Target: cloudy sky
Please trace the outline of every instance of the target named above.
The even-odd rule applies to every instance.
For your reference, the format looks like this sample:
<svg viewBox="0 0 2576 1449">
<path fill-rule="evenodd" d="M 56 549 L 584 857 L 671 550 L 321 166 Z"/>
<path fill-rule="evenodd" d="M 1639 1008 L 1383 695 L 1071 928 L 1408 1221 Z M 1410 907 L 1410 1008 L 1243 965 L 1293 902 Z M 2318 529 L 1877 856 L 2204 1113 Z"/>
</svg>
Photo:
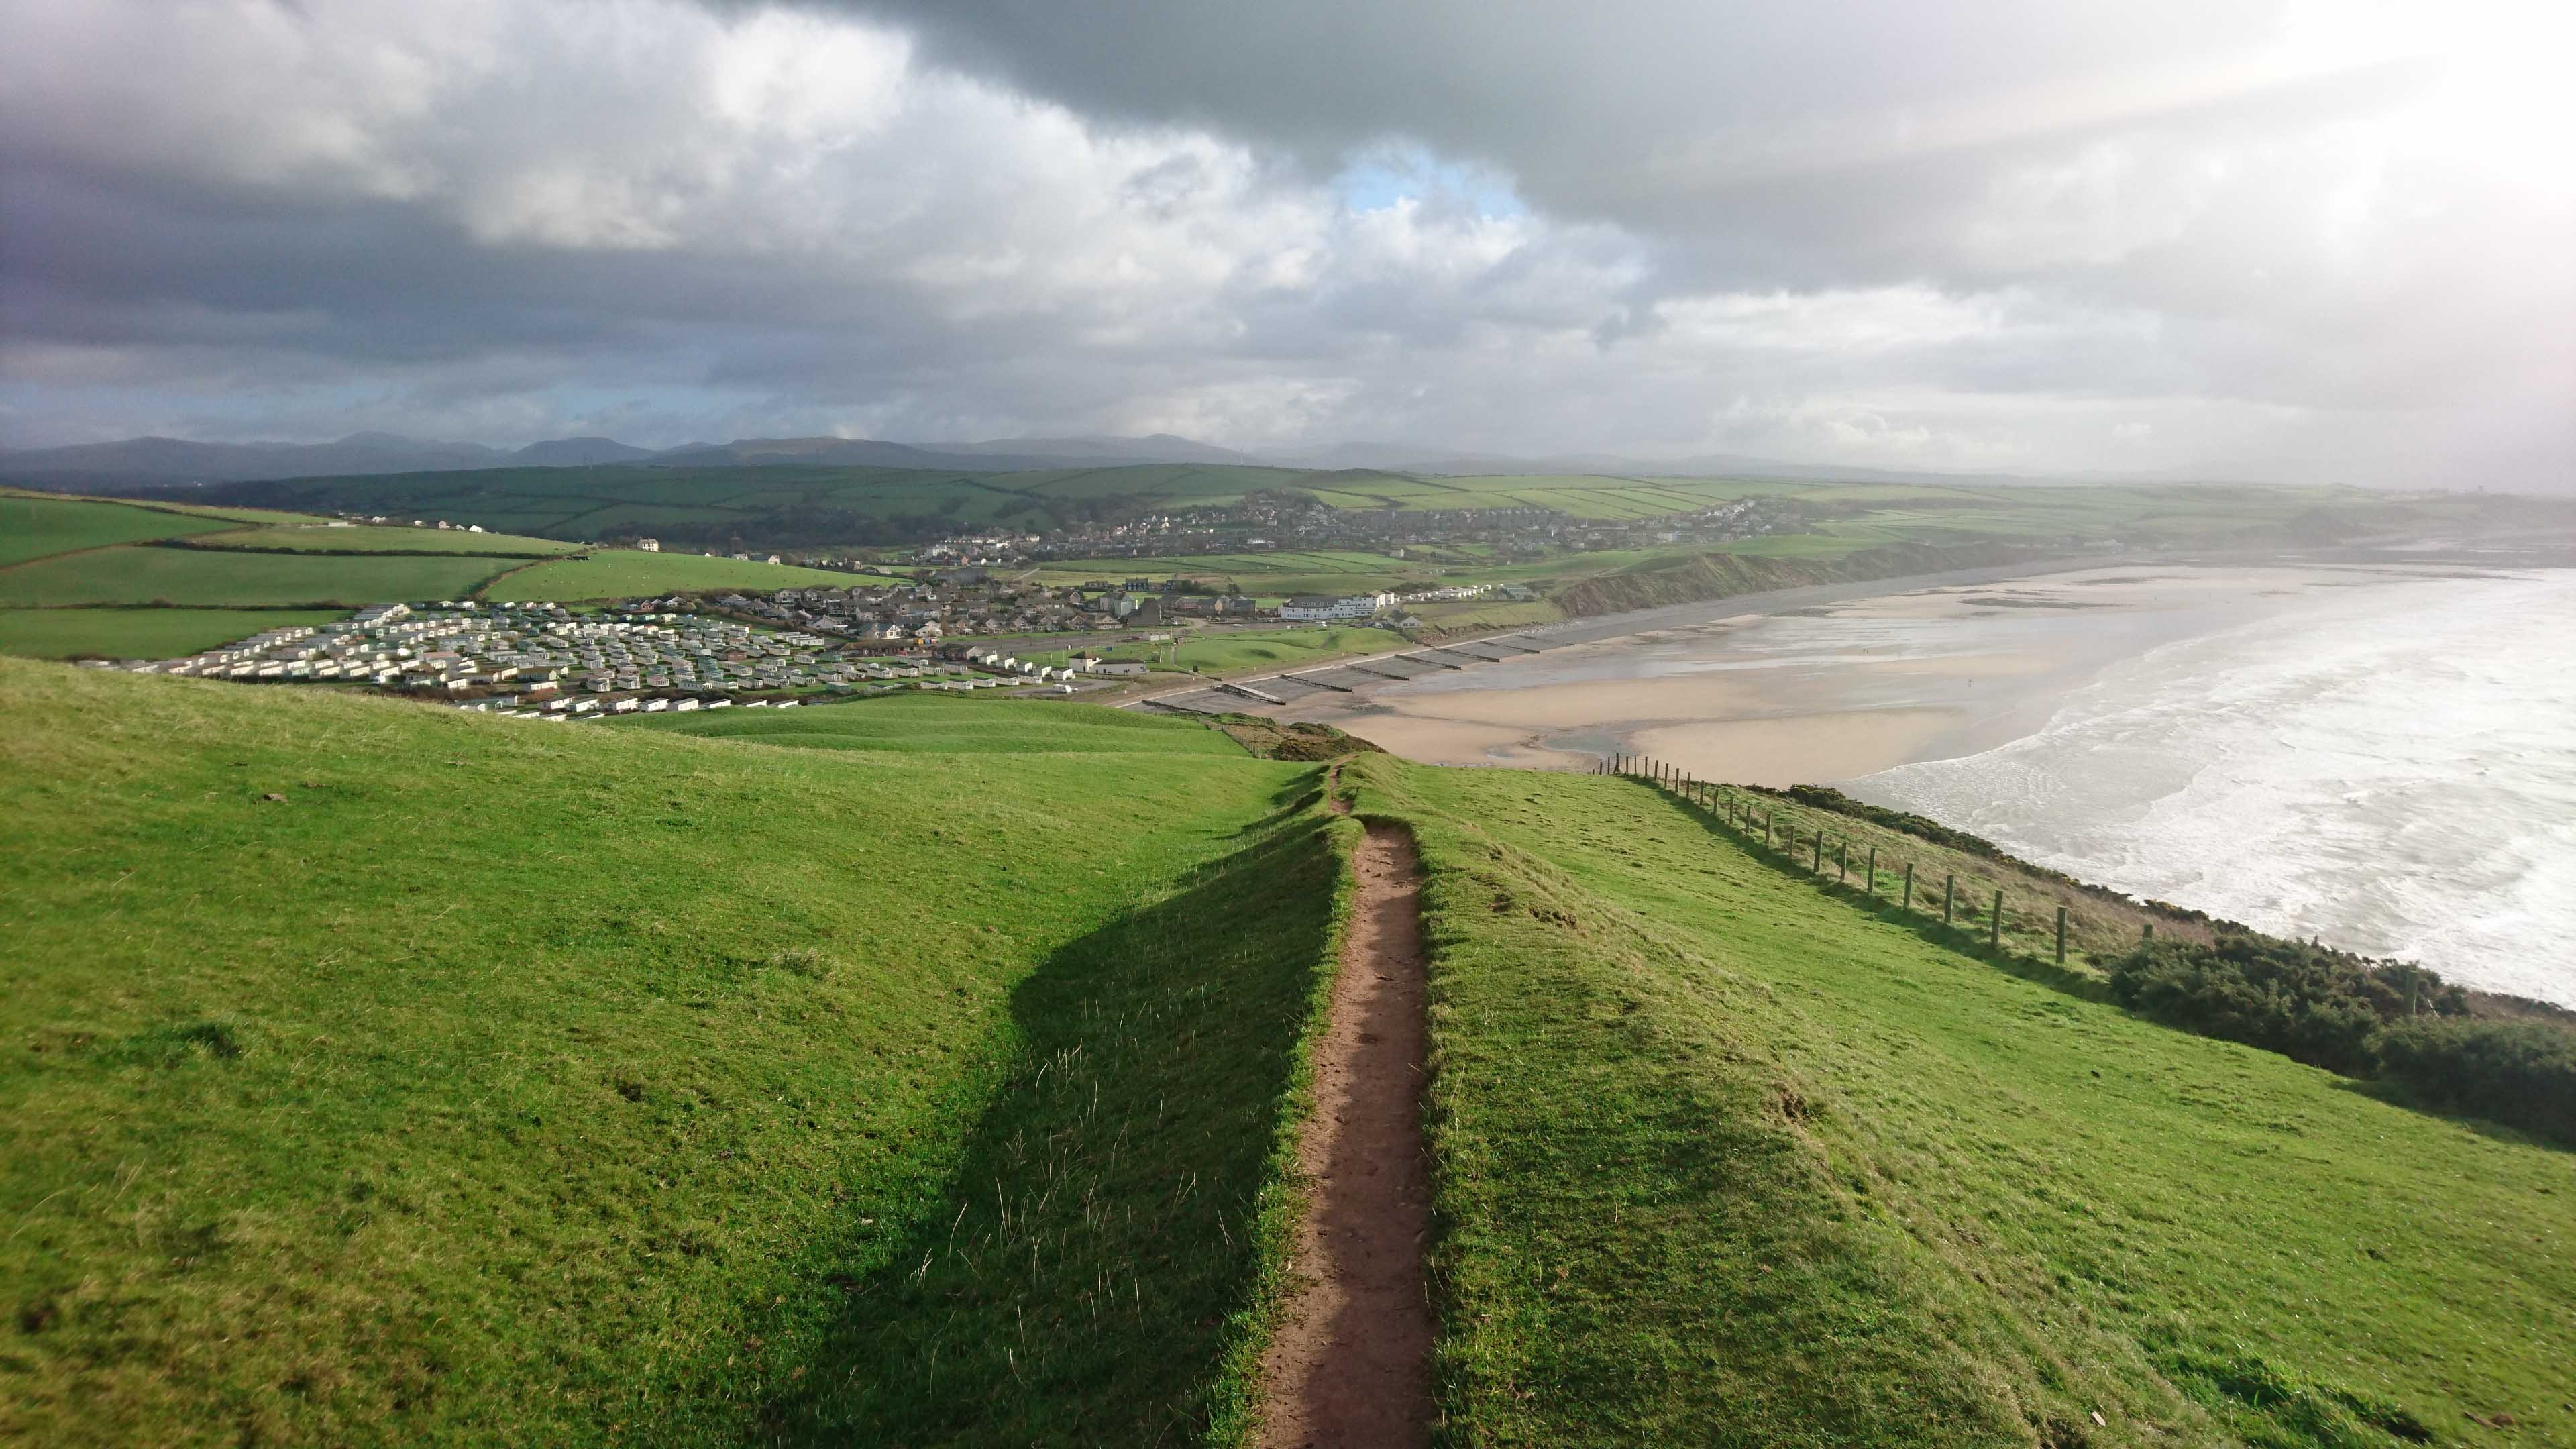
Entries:
<svg viewBox="0 0 2576 1449">
<path fill-rule="evenodd" d="M 1588 4 L 985 0 L 0 0 L 0 446 L 135 435 L 317 440 L 367 428 L 505 444 L 590 432 L 644 444 L 811 432 L 915 440 L 1162 430 L 1255 450 L 1374 440 L 1496 452 L 1733 453 L 1852 465 L 2239 476 L 2576 489 L 2576 93 L 2558 73 L 2576 38 L 2564 3 L 1965 0 L 1588 0 Z"/>
</svg>

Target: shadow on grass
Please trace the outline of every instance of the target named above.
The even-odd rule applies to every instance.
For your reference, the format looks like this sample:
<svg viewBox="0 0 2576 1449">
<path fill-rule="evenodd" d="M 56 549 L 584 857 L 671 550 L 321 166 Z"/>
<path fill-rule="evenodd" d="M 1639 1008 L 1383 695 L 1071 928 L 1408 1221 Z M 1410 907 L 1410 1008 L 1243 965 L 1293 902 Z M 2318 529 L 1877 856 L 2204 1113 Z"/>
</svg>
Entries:
<svg viewBox="0 0 2576 1449">
<path fill-rule="evenodd" d="M 789 1393 L 768 1403 L 754 1437 L 777 1444 L 1032 1444 L 1193 1442 L 1208 1419 L 1231 1317 L 1251 1305 L 1260 1269 L 1254 1217 L 1301 1035 L 1325 972 L 1341 858 L 1324 818 L 1283 812 L 1316 791 L 1311 778 L 1285 793 L 1271 831 L 1189 879 L 1180 892 L 1063 948 L 1016 990 L 1011 1009 L 1022 1044 L 935 1211 L 870 1280 L 851 1287 L 848 1313 Z"/>
<path fill-rule="evenodd" d="M 1987 932 L 1943 923 L 1936 915 L 1907 907 L 1889 896 L 1877 895 L 1813 869 L 1810 856 L 1764 843 L 1752 835 L 1740 833 L 1707 807 L 1657 791 L 1708 833 L 1780 873 L 1796 879 L 1867 914 L 1908 931 L 1936 946 L 1983 961 L 2010 975 L 2085 1001 L 2109 1002 L 2106 984 L 2087 974 L 1990 944 Z"/>
</svg>

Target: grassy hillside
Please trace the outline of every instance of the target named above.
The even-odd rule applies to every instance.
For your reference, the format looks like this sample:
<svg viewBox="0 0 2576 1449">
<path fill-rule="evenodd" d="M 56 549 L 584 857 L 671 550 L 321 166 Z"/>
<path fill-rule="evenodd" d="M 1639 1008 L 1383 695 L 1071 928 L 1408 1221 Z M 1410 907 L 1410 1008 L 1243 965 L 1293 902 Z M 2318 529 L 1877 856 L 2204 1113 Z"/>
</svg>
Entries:
<svg viewBox="0 0 2576 1449">
<path fill-rule="evenodd" d="M 1410 820 L 1422 842 L 1433 975 L 1442 1393 L 1453 1442 L 2384 1445 L 2473 1441 L 2507 1415 L 2524 1442 L 2576 1443 L 2565 1367 L 2576 1355 L 2576 1159 L 2504 1132 L 2411 1111 L 2270 1054 L 2182 1034 L 1940 947 L 1915 929 L 1833 900 L 1640 783 L 1592 777 L 1430 769 L 1367 756 L 1342 767 L 1362 810 Z"/>
<path fill-rule="evenodd" d="M 1213 675 L 1284 670 L 1324 664 L 1332 660 L 1405 648 L 1406 636 L 1389 630 L 1370 627 L 1318 627 L 1308 626 L 1178 636 L 1174 645 L 1124 643 L 1093 651 L 1112 661 L 1171 662 L 1178 671 L 1197 669 Z M 1013 651 L 1014 655 L 1041 664 L 1064 664 L 1072 651 L 1046 648 L 1044 639 L 1033 639 L 1030 652 Z"/>
<path fill-rule="evenodd" d="M 336 527 L 318 522 L 267 526 L 203 536 L 194 541 L 197 547 L 308 552 L 405 554 L 410 553 L 472 554 L 507 557 L 543 558 L 577 551 L 581 545 L 546 539 L 468 530 L 362 525 Z"/>
<path fill-rule="evenodd" d="M 563 601 L 628 598 L 679 591 L 730 590 L 771 590 L 817 586 L 847 588 L 862 581 L 849 573 L 689 554 L 604 549 L 581 559 L 546 562 L 519 570 L 488 585 L 482 596 L 501 602 L 542 600 Z"/>
<path fill-rule="evenodd" d="M 0 1299 L 0 1439 L 53 1444 L 445 1442 L 1176 1442 L 1240 1418 L 1243 1356 L 1279 1268 L 1280 1144 L 1334 928 L 1341 836 L 1310 807 L 1313 770 L 1252 759 L 1194 723 L 1110 717 L 1100 733 L 1175 747 L 1100 752 L 808 751 L 0 661 L 0 941 Z M 850 706 L 924 720 L 949 700 Z"/>
<path fill-rule="evenodd" d="M 513 560 L 465 556 L 377 556 L 297 555 L 141 546 L 108 548 L 46 558 L 0 570 L 0 607 L 46 607 L 164 603 L 184 607 L 240 608 L 345 605 L 460 598 L 513 564 Z"/>
<path fill-rule="evenodd" d="M 619 730 L 648 730 L 806 748 L 948 754 L 1210 755 L 1234 759 L 1243 753 L 1222 733 L 1192 724 L 1174 730 L 1168 717 L 1035 700 L 971 699 L 943 693 L 899 693 L 882 698 L 800 708 L 789 712 L 741 709 L 683 714 L 640 715 L 614 723 Z"/>
<path fill-rule="evenodd" d="M 129 608 L 88 608 L 80 609 L 0 609 L 0 654 L 46 659 L 98 658 L 155 660 L 173 658 L 212 648 L 273 628 L 319 624 L 345 617 L 347 610 L 249 610 Z"/>
<path fill-rule="evenodd" d="M 0 492 L 0 567 L 63 552 L 218 531 L 234 526 L 225 521 L 110 502 Z"/>
</svg>

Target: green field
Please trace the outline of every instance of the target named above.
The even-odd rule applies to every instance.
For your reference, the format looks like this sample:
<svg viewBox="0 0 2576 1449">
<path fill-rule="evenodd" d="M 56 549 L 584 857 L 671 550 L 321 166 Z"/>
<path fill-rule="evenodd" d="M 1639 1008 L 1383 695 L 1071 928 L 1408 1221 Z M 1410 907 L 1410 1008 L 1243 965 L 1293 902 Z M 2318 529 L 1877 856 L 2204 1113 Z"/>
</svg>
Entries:
<svg viewBox="0 0 2576 1449">
<path fill-rule="evenodd" d="M 317 625 L 345 617 L 345 611 L 113 608 L 59 609 L 0 609 L 0 654 L 49 659 L 95 658 L 161 660 L 195 653 L 270 629 L 300 625 Z"/>
<path fill-rule="evenodd" d="M 766 590 L 820 586 L 847 588 L 867 581 L 850 573 L 695 555 L 605 549 L 582 559 L 547 562 L 513 573 L 486 588 L 483 596 L 498 602 L 616 599 L 681 591 Z"/>
<path fill-rule="evenodd" d="M 1301 668 L 1343 658 L 1406 648 L 1409 642 L 1404 635 L 1378 628 L 1347 626 L 1323 628 L 1309 627 L 1178 634 L 1173 644 L 1123 643 L 1091 651 L 1106 659 L 1167 663 L 1183 673 L 1194 669 L 1213 675 Z M 1012 654 L 1038 664 L 1063 666 L 1069 659 L 1071 650 L 1042 648 L 1024 653 L 1014 649 Z"/>
<path fill-rule="evenodd" d="M 219 531 L 231 526 L 223 521 L 107 502 L 0 492 L 0 567 L 58 553 Z"/>
<path fill-rule="evenodd" d="M 2576 1186 L 2567 1152 L 2399 1106 L 2275 1055 L 2171 1031 L 1938 945 L 1904 923 L 1866 913 L 1747 853 L 1698 815 L 1634 782 L 1581 776 L 1428 769 L 1370 756 L 1345 770 L 1362 810 L 1407 818 L 1422 841 L 1433 977 L 1432 1147 L 1439 1165 L 1440 1389 L 1448 1436 L 1460 1443 L 2137 1444 L 2376 1445 L 2476 1441 L 2502 1413 L 2523 1442 L 2576 1443 L 2566 1365 L 2576 1361 Z"/>
<path fill-rule="evenodd" d="M 308 556 L 131 545 L 46 558 L 0 570 L 0 608 L 163 603 L 185 607 L 252 608 L 266 606 L 347 605 L 460 598 L 511 564 L 509 560 L 460 556 Z"/>
<path fill-rule="evenodd" d="M 801 708 L 786 713 L 735 708 L 723 711 L 644 715 L 617 722 L 619 726 L 805 748 L 947 754 L 1204 754 L 1235 758 L 1243 752 L 1223 735 L 1211 730 L 1152 728 L 1168 722 L 1157 716 L 1042 701 L 972 698 L 929 692 L 901 692 L 880 699 Z"/>
<path fill-rule="evenodd" d="M 0 1279 L 12 1317 L 0 1331 L 0 1437 L 52 1444 L 444 1442 L 1184 1442 L 1242 1412 L 1244 1355 L 1277 1282 L 1286 1202 L 1278 1152 L 1334 930 L 1344 837 L 1311 808 L 1313 769 L 1257 761 L 1191 722 L 1109 717 L 1103 734 L 1176 746 L 1110 754 L 797 750 L 0 661 L 0 849 L 13 866 L 0 960 Z M 1039 738 L 1083 707 L 974 703 Z M 928 722 L 961 703 L 924 697 L 845 708 Z"/>
<path fill-rule="evenodd" d="M 0 1438 L 48 1443 L 1242 1443 L 1301 1188 L 1288 1153 L 1342 917 L 1352 824 L 1318 811 L 1318 770 L 1261 760 L 1203 723 L 1053 702 L 909 692 L 831 705 L 561 726 L 318 691 L 265 691 L 0 659 L 0 1223 Z M 1783 819 L 2016 893 L 2005 957 L 1845 894 L 1634 780 L 1436 767 L 1365 754 L 1337 767 L 1362 817 L 1406 823 L 1421 846 L 1433 1048 L 1428 1102 L 1440 1443 L 2396 1447 L 2410 1442 L 2576 1444 L 2576 1155 L 2264 1052 L 2162 1028 L 2107 1004 L 2086 962 L 2134 938 L 2143 910 L 1844 816 L 1779 804 Z M 2079 910 L 2070 970 L 2038 961 L 2054 889 Z"/>
<path fill-rule="evenodd" d="M 544 558 L 578 551 L 579 544 L 516 535 L 394 526 L 355 525 L 340 527 L 310 523 L 272 526 L 216 534 L 198 540 L 200 547 L 342 553 L 432 553 Z"/>
</svg>

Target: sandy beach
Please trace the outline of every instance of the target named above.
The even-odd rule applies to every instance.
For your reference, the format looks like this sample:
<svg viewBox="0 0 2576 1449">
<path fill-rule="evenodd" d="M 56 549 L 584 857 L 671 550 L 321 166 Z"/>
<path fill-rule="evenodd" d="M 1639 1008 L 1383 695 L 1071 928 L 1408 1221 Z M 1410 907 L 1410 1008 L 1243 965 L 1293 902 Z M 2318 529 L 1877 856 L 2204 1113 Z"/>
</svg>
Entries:
<svg viewBox="0 0 2576 1449">
<path fill-rule="evenodd" d="M 1407 757 L 1438 764 L 1582 769 L 1609 750 L 1651 755 L 1700 776 L 1774 785 L 1854 779 L 1905 764 L 1979 753 L 2042 727 L 2061 698 L 2111 664 L 2186 637 L 2243 622 L 2328 590 L 2398 585 L 2456 570 L 2334 566 L 2204 566 L 2159 564 L 2084 568 L 2013 580 L 1904 590 L 1777 614 L 1747 614 L 1551 650 L 1541 655 L 1379 686 L 1281 711 L 1282 717 L 1330 722 Z"/>
</svg>

